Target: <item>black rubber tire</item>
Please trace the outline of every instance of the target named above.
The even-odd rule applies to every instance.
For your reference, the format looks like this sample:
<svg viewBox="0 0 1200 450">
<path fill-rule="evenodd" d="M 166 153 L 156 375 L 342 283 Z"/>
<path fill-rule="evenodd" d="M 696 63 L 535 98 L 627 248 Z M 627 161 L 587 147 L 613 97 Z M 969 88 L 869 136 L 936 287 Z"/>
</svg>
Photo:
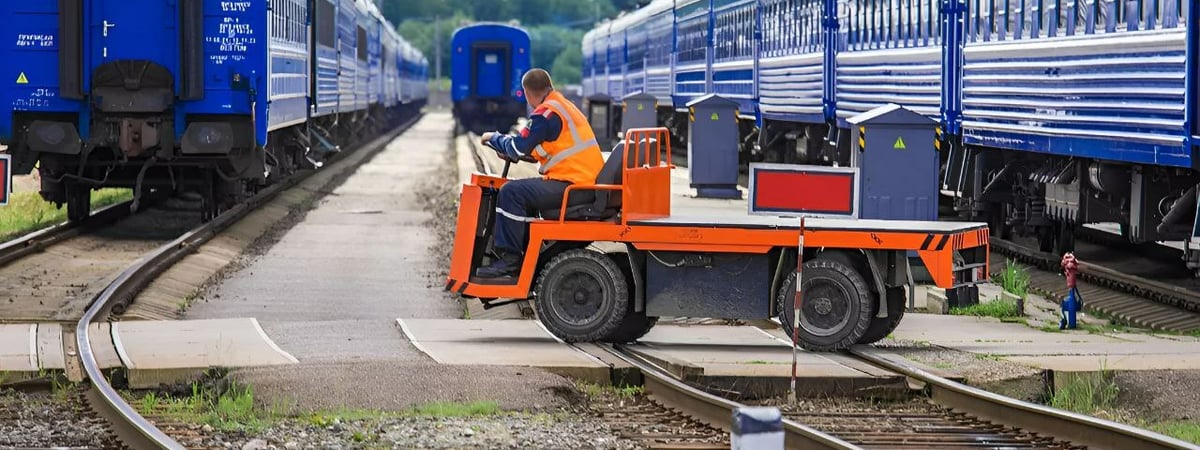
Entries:
<svg viewBox="0 0 1200 450">
<path fill-rule="evenodd" d="M 872 316 L 872 320 L 863 336 L 858 341 L 859 344 L 870 344 L 878 341 L 886 337 L 897 327 L 906 311 L 906 298 L 903 286 L 888 288 L 887 302 L 888 316 L 884 318 L 879 318 Z"/>
<path fill-rule="evenodd" d="M 624 274 L 618 265 L 605 254 L 585 249 L 572 249 L 553 257 L 542 270 L 535 289 L 536 298 L 534 302 L 538 319 L 554 335 L 567 343 L 601 341 L 619 329 L 629 308 L 629 291 Z M 571 314 L 569 309 L 584 308 L 583 315 Z M 569 292 L 572 298 L 564 298 Z"/>
<path fill-rule="evenodd" d="M 646 316 L 645 311 L 639 312 L 634 311 L 636 305 L 633 300 L 637 297 L 635 292 L 631 292 L 625 317 L 617 329 L 604 338 L 603 342 L 621 344 L 635 342 L 649 332 L 656 324 L 659 318 Z M 621 269 L 627 284 L 632 289 L 636 289 L 627 254 L 623 253 L 610 253 L 606 255 L 613 260 Z"/>
<path fill-rule="evenodd" d="M 807 350 L 821 352 L 844 350 L 857 343 L 866 331 L 873 318 L 875 298 L 864 279 L 856 270 L 840 261 L 819 257 L 804 264 L 803 292 L 806 300 L 802 305 L 801 315 L 805 318 L 819 319 L 824 324 L 831 322 L 821 334 L 814 333 L 816 327 L 800 326 L 798 336 L 800 346 Z M 784 281 L 776 297 L 776 305 L 783 330 L 790 337 L 792 333 L 793 304 L 795 297 L 796 274 L 792 271 Z M 818 313 L 818 309 L 829 311 L 824 314 Z"/>
</svg>

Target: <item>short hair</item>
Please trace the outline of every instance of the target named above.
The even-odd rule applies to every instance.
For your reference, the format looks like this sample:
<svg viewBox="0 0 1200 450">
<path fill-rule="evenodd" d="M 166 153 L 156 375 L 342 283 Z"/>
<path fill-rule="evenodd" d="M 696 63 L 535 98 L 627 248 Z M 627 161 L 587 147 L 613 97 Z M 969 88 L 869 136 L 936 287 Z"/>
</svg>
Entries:
<svg viewBox="0 0 1200 450">
<path fill-rule="evenodd" d="M 552 86 L 552 81 L 548 72 L 539 68 L 535 68 L 528 71 L 523 77 L 522 84 L 526 91 L 541 95 L 549 92 Z"/>
</svg>

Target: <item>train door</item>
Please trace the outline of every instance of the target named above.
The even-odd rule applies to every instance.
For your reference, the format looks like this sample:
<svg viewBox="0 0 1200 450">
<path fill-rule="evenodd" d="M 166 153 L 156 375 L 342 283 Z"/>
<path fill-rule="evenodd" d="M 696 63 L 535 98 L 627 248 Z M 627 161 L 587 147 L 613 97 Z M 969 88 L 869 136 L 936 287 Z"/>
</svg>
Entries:
<svg viewBox="0 0 1200 450">
<path fill-rule="evenodd" d="M 509 48 L 497 46 L 478 46 L 473 49 L 474 71 L 474 81 L 473 92 L 480 97 L 503 97 L 508 95 L 507 88 L 509 84 L 507 79 L 508 67 L 510 61 Z"/>
<path fill-rule="evenodd" d="M 86 52 L 90 58 L 90 69 L 95 70 L 106 64 L 118 61 L 151 61 L 163 67 L 170 73 L 176 73 L 178 59 L 175 52 L 179 47 L 170 42 L 163 42 L 164 38 L 178 36 L 177 25 L 179 21 L 175 2 L 114 0 L 96 0 L 88 3 L 91 10 L 84 25 L 88 31 L 90 45 Z M 122 74 L 112 73 L 116 77 Z M 194 3 L 187 1 L 179 3 Z"/>
</svg>

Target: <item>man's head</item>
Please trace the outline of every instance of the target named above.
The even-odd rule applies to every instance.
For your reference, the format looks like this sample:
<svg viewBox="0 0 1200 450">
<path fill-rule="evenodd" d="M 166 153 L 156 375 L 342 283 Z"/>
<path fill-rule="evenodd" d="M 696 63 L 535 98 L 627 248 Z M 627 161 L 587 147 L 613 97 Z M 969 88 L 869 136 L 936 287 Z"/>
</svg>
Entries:
<svg viewBox="0 0 1200 450">
<path fill-rule="evenodd" d="M 531 107 L 535 108 L 541 105 L 552 90 L 552 81 L 550 75 L 544 70 L 539 68 L 535 68 L 527 71 L 522 80 L 522 84 L 527 102 Z"/>
</svg>

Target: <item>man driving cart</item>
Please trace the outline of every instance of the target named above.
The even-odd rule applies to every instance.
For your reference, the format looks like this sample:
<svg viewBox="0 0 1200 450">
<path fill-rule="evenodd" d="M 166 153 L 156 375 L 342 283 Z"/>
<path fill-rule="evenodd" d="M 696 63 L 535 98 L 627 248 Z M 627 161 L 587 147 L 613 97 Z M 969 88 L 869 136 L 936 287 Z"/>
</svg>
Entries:
<svg viewBox="0 0 1200 450">
<path fill-rule="evenodd" d="M 482 142 L 496 150 L 501 157 L 511 162 L 524 161 L 540 163 L 539 178 L 518 179 L 504 184 L 500 190 L 497 201 L 497 219 L 494 245 L 498 258 L 492 264 L 480 268 L 476 274 L 480 278 L 499 278 L 515 276 L 521 266 L 529 225 L 536 211 L 560 207 L 568 185 L 592 185 L 604 163 L 603 157 L 593 131 L 583 113 L 552 86 L 550 75 L 545 70 L 536 68 L 527 72 L 522 80 L 525 98 L 533 109 L 528 126 L 516 137 L 494 132 L 486 132 L 482 137 Z"/>
</svg>

